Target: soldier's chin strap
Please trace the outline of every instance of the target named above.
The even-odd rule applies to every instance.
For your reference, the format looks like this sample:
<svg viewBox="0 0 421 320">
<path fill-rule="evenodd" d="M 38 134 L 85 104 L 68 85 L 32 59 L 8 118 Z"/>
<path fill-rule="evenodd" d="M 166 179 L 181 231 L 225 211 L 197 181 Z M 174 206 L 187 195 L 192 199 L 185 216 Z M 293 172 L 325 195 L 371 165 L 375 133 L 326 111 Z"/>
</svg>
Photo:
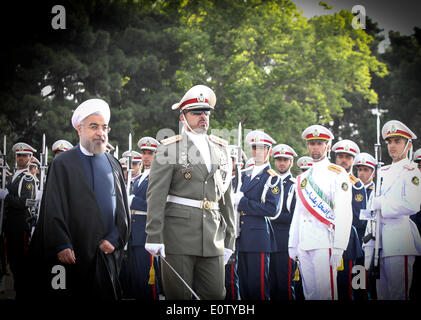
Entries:
<svg viewBox="0 0 421 320">
<path fill-rule="evenodd" d="M 181 120 L 183 124 L 182 132 L 183 134 L 183 131 L 186 131 L 184 127 L 184 125 L 190 130 L 188 131 L 196 135 L 202 135 L 206 133 L 206 131 L 202 133 L 199 133 L 197 132 L 193 129 L 191 127 L 188 123 L 188 122 L 185 117 L 184 112 L 183 115 L 183 120 Z"/>
</svg>

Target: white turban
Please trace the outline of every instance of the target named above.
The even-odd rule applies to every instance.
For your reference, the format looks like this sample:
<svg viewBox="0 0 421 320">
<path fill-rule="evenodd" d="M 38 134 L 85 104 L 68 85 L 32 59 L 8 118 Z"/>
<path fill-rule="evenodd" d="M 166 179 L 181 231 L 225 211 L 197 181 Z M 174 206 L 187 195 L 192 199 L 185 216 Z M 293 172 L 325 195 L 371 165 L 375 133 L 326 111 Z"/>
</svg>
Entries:
<svg viewBox="0 0 421 320">
<path fill-rule="evenodd" d="M 92 114 L 101 114 L 104 118 L 105 123 L 108 124 L 110 117 L 110 109 L 108 103 L 101 99 L 90 99 L 80 104 L 74 112 L 71 120 L 74 128 L 76 129 L 80 122 L 87 117 Z"/>
</svg>

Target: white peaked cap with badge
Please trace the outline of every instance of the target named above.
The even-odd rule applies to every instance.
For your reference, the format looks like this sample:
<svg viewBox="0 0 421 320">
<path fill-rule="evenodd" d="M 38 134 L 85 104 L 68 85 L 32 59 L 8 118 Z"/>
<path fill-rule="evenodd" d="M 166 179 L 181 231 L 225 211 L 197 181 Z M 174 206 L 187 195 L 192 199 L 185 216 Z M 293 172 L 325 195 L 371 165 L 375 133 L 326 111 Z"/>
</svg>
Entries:
<svg viewBox="0 0 421 320">
<path fill-rule="evenodd" d="M 106 124 L 108 124 L 110 119 L 110 109 L 108 103 L 101 99 L 89 99 L 80 104 L 76 109 L 73 114 L 71 121 L 74 128 L 77 129 L 77 127 L 83 119 L 93 114 L 99 114 L 103 116 Z"/>
<path fill-rule="evenodd" d="M 297 161 L 297 166 L 301 169 L 309 169 L 313 164 L 313 159 L 311 157 L 307 156 L 302 156 L 304 157 L 300 157 Z"/>
<path fill-rule="evenodd" d="M 123 168 L 127 168 L 128 159 L 124 157 L 122 158 L 120 158 L 119 161 L 122 167 Z"/>
<path fill-rule="evenodd" d="M 319 125 L 311 125 L 303 131 L 302 136 L 302 138 L 306 140 L 306 141 L 317 140 L 323 140 L 330 141 L 334 139 L 334 136 L 331 131 L 323 126 Z"/>
<path fill-rule="evenodd" d="M 127 158 L 130 156 L 132 156 L 132 162 L 141 162 L 142 160 L 142 156 L 139 152 L 132 150 L 131 152 L 129 151 L 125 151 L 122 155 L 122 157 Z"/>
<path fill-rule="evenodd" d="M 160 143 L 155 139 L 151 137 L 142 137 L 138 142 L 138 146 L 140 150 L 147 150 L 156 151 L 157 148 Z"/>
<path fill-rule="evenodd" d="M 289 146 L 285 144 L 277 144 L 273 149 L 273 158 L 283 157 L 284 158 L 292 159 L 297 156 L 296 152 Z"/>
<path fill-rule="evenodd" d="M 41 165 L 40 161 L 36 158 L 37 157 L 32 156 L 30 161 L 30 165 L 31 165 L 35 166 L 33 165 L 40 167 Z"/>
<path fill-rule="evenodd" d="M 254 145 L 262 145 L 270 147 L 273 147 L 271 146 L 277 142 L 267 134 L 264 132 L 259 130 L 255 130 L 248 133 L 245 139 L 245 142 L 248 143 L 253 146 Z"/>
<path fill-rule="evenodd" d="M 397 120 L 391 120 L 384 124 L 384 125 L 382 129 L 382 135 L 383 139 L 386 139 L 390 137 L 397 136 L 403 137 L 410 140 L 417 139 L 417 137 L 406 125 L 401 122 Z"/>
<path fill-rule="evenodd" d="M 201 109 L 214 109 L 216 102 L 216 95 L 212 89 L 204 85 L 195 85 L 187 91 L 183 97 L 179 102 L 172 105 L 172 110 L 180 109 L 180 112 L 184 110 Z"/>
<path fill-rule="evenodd" d="M 238 146 L 234 145 L 229 145 L 228 147 L 231 159 L 232 158 L 233 158 L 237 159 L 239 154 L 239 150 Z"/>
<path fill-rule="evenodd" d="M 73 148 L 73 145 L 69 142 L 66 140 L 61 139 L 54 142 L 52 146 L 52 150 L 53 152 L 58 151 L 65 151 L 69 150 Z"/>
<path fill-rule="evenodd" d="M 336 153 L 346 153 L 351 155 L 354 157 L 361 152 L 357 144 L 351 140 L 345 139 L 335 143 L 332 148 L 332 151 Z"/>
<path fill-rule="evenodd" d="M 33 156 L 31 155 L 37 151 L 37 150 L 27 144 L 22 142 L 19 142 L 14 145 L 13 144 L 12 150 L 17 154 L 27 154 Z"/>
<path fill-rule="evenodd" d="M 416 150 L 413 156 L 413 161 L 417 162 L 420 161 L 421 161 L 421 148 L 417 150 Z"/>
<path fill-rule="evenodd" d="M 369 154 L 364 152 L 362 152 L 357 155 L 354 160 L 354 166 L 366 166 L 371 168 L 374 170 L 377 164 L 377 162 L 375 158 Z"/>
<path fill-rule="evenodd" d="M 255 166 L 255 162 L 254 158 L 250 157 L 252 158 L 248 159 L 244 167 L 245 167 L 245 169 Z"/>
</svg>

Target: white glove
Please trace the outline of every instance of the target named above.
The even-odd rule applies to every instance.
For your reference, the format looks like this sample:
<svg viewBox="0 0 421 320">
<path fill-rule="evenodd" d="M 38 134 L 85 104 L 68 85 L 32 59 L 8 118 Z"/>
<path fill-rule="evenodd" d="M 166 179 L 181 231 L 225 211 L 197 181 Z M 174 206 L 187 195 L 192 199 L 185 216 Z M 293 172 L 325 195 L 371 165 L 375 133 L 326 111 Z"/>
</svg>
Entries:
<svg viewBox="0 0 421 320">
<path fill-rule="evenodd" d="M 42 191 L 38 191 L 36 195 L 36 200 L 40 202 L 41 201 L 43 192 Z"/>
<path fill-rule="evenodd" d="M 330 260 L 330 265 L 334 268 L 338 268 L 342 265 L 341 264 L 342 257 L 344 250 L 340 249 L 335 249 L 335 247 L 332 251 L 332 254 Z"/>
<path fill-rule="evenodd" d="M 158 256 L 160 255 L 165 258 L 165 245 L 160 243 L 145 243 L 145 250 L 146 250 L 154 256 Z"/>
<path fill-rule="evenodd" d="M 298 256 L 298 251 L 297 247 L 290 247 L 288 248 L 289 256 L 290 258 L 295 261 Z"/>
<path fill-rule="evenodd" d="M 366 270 L 369 270 L 371 263 L 373 257 L 374 247 L 369 246 L 371 247 L 366 246 L 368 247 L 364 247 L 364 266 Z"/>
<path fill-rule="evenodd" d="M 7 188 L 3 189 L 0 189 L 0 198 L 1 200 L 5 199 L 9 192 Z"/>
<path fill-rule="evenodd" d="M 226 265 L 233 252 L 231 249 L 225 248 L 224 249 L 224 265 Z"/>
<path fill-rule="evenodd" d="M 381 205 L 383 201 L 383 197 L 381 196 L 377 197 L 374 197 L 372 202 L 373 208 L 373 210 L 381 210 Z"/>
<path fill-rule="evenodd" d="M 244 195 L 243 192 L 240 191 L 234 194 L 234 205 L 237 206 L 238 206 L 239 203 L 241 199 Z"/>
</svg>

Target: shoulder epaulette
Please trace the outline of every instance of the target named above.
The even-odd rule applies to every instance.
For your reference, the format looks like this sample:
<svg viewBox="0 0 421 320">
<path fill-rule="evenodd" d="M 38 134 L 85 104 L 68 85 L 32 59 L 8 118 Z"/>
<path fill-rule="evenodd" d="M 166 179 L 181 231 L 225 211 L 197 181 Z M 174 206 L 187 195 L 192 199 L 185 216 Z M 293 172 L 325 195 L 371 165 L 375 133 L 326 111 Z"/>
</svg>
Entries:
<svg viewBox="0 0 421 320">
<path fill-rule="evenodd" d="M 217 144 L 225 147 L 228 146 L 228 141 L 217 136 L 213 135 L 209 135 L 209 140 Z"/>
<path fill-rule="evenodd" d="M 270 175 L 273 177 L 277 177 L 280 175 L 277 173 L 272 169 L 268 169 L 267 171 L 269 174 Z"/>
<path fill-rule="evenodd" d="M 374 185 L 372 185 L 368 188 L 371 190 L 374 190 Z"/>
<path fill-rule="evenodd" d="M 352 174 L 349 175 L 350 179 L 350 182 L 354 185 L 358 182 L 359 182 L 358 178 L 357 178 Z"/>
<path fill-rule="evenodd" d="M 339 173 L 342 171 L 342 167 L 340 167 L 334 164 L 332 164 L 328 166 L 328 169 L 334 172 Z"/>
<path fill-rule="evenodd" d="M 389 169 L 390 167 L 390 165 L 386 165 L 386 166 L 381 167 L 380 171 L 381 169 L 381 171 L 385 171 Z"/>
<path fill-rule="evenodd" d="M 159 142 L 163 145 L 168 145 L 172 143 L 180 141 L 183 137 L 182 135 L 176 135 L 162 140 Z"/>
<path fill-rule="evenodd" d="M 293 183 L 296 183 L 297 179 L 296 181 L 296 178 L 291 177 L 289 180 Z"/>
<path fill-rule="evenodd" d="M 416 169 L 414 168 L 416 167 L 408 165 L 404 165 L 404 169 L 409 170 L 407 171 L 412 171 Z"/>
</svg>

